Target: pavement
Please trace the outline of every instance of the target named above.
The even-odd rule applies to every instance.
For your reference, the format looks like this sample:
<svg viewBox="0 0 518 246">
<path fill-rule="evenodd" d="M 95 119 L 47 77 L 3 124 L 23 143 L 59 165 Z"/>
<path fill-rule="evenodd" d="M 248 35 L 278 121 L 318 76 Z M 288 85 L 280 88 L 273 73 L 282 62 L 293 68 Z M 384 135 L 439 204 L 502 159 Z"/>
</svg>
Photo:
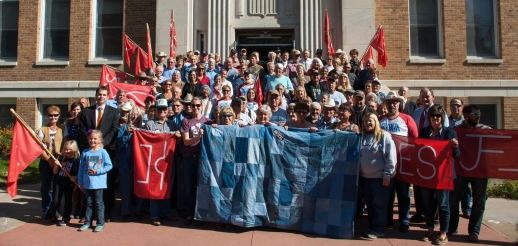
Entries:
<svg viewBox="0 0 518 246">
<path fill-rule="evenodd" d="M 386 237 L 371 241 L 357 237 L 353 239 L 335 239 L 289 231 L 285 231 L 269 228 L 259 228 L 247 229 L 210 223 L 199 225 L 185 226 L 182 221 L 175 221 L 167 222 L 159 227 L 151 225 L 148 221 L 132 222 L 114 221 L 106 224 L 104 232 L 96 233 L 91 231 L 79 232 L 75 231 L 80 225 L 77 220 L 72 220 L 70 225 L 65 227 L 59 227 L 41 219 L 40 214 L 40 208 L 39 187 L 38 184 L 20 185 L 17 196 L 13 201 L 4 190 L 0 190 L 0 245 L 4 246 L 13 245 L 93 245 L 97 244 L 110 245 L 221 245 L 229 246 L 256 245 L 281 245 L 285 246 L 294 245 L 300 246 L 311 245 L 424 245 L 431 245 L 418 240 L 425 234 L 425 230 L 419 225 L 412 224 L 409 232 L 403 234 L 394 229 L 387 229 Z M 518 245 L 518 201 L 490 198 L 487 202 L 484 222 L 481 232 L 479 245 Z M 448 245 L 474 245 L 467 241 L 467 219 L 461 218 L 458 234 L 449 237 Z M 366 222 L 363 218 L 357 225 L 357 231 L 362 231 Z"/>
</svg>

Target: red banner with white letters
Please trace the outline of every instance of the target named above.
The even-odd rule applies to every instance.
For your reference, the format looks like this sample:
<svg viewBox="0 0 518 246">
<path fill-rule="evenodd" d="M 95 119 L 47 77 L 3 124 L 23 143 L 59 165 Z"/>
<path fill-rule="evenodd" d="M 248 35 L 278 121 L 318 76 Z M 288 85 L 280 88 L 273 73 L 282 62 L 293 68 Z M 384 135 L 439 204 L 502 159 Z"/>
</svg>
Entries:
<svg viewBox="0 0 518 246">
<path fill-rule="evenodd" d="M 135 130 L 133 135 L 134 179 L 134 191 L 136 196 L 145 199 L 168 199 L 170 196 L 170 192 L 172 184 L 171 174 L 172 170 L 174 153 L 176 141 L 174 134 L 164 133 L 154 133 L 149 131 Z"/>
<path fill-rule="evenodd" d="M 467 177 L 486 178 L 509 179 L 518 180 L 518 131 L 508 130 L 466 129 L 458 128 L 456 130 L 459 141 L 459 146 L 461 153 L 460 161 L 456 161 L 455 166 L 456 175 Z"/>
<path fill-rule="evenodd" d="M 395 135 L 391 135 L 396 145 L 398 157 L 396 168 L 396 179 L 423 187 L 444 190 L 453 190 L 452 147 L 448 140 L 418 139 L 409 138 Z"/>
</svg>

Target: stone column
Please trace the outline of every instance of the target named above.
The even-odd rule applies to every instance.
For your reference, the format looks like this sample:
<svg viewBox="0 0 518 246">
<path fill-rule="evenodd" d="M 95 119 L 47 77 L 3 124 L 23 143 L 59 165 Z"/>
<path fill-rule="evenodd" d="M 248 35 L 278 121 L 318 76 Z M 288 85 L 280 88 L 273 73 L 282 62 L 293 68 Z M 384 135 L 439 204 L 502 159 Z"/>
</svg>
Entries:
<svg viewBox="0 0 518 246">
<path fill-rule="evenodd" d="M 244 4 L 244 0 L 236 0 L 235 3 L 235 15 L 238 16 L 244 16 L 245 12 Z"/>
<path fill-rule="evenodd" d="M 227 0 L 209 0 L 208 13 L 208 34 L 207 51 L 210 53 L 219 53 L 221 56 L 223 58 L 227 56 L 228 48 L 229 37 L 228 32 L 229 8 Z"/>
<path fill-rule="evenodd" d="M 300 5 L 300 41 L 298 45 L 301 49 L 308 49 L 314 52 L 317 48 L 321 48 L 322 44 L 322 4 L 321 0 L 301 0 Z"/>
</svg>

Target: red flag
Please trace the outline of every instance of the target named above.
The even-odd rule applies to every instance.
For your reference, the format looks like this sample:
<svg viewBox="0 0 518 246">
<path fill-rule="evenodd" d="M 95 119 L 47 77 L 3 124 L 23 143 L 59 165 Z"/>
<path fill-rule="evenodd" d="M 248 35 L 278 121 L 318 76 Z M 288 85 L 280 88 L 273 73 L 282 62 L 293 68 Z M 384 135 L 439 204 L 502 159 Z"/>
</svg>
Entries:
<svg viewBox="0 0 518 246">
<path fill-rule="evenodd" d="M 398 160 L 396 168 L 396 178 L 402 181 L 418 185 L 422 187 L 445 190 L 453 190 L 453 184 L 452 146 L 447 140 L 421 139 L 416 139 L 393 135 L 391 136 L 395 142 L 398 153 Z"/>
<path fill-rule="evenodd" d="M 126 81 L 126 73 L 105 65 L 103 65 L 102 70 L 101 77 L 99 82 L 99 86 L 103 86 L 109 83 L 116 82 L 120 83 Z"/>
<path fill-rule="evenodd" d="M 360 64 L 362 64 L 362 65 L 366 63 L 368 59 L 373 59 L 373 47 L 370 45 L 369 45 L 366 52 L 363 55 L 361 61 L 360 59 Z"/>
<path fill-rule="evenodd" d="M 142 71 L 144 71 L 145 73 L 147 63 L 148 61 L 148 55 L 142 48 L 138 47 L 137 50 L 137 52 L 135 52 L 135 62 L 133 67 L 134 75 L 137 76 Z"/>
<path fill-rule="evenodd" d="M 17 120 L 15 124 L 13 132 L 13 136 L 11 146 L 11 151 L 8 170 L 7 183 L 7 188 L 8 194 L 12 197 L 16 196 L 17 192 L 17 183 L 18 177 L 31 163 L 33 161 L 44 152 L 44 148 L 31 136 L 30 130 L 23 126 L 23 124 Z"/>
<path fill-rule="evenodd" d="M 108 83 L 107 85 L 109 90 L 110 98 L 111 99 L 113 99 L 116 95 L 117 91 L 120 89 L 125 91 L 127 95 L 127 97 L 133 100 L 137 106 L 141 107 L 141 108 L 145 107 L 145 101 L 147 97 L 153 97 L 153 95 L 151 87 L 147 86 L 131 84 L 121 83 Z"/>
<path fill-rule="evenodd" d="M 256 80 L 255 84 L 254 85 L 254 89 L 256 93 L 256 102 L 257 102 L 260 107 L 263 101 L 263 96 L 262 87 L 261 83 L 260 74 L 258 74 Z"/>
<path fill-rule="evenodd" d="M 124 61 L 126 64 L 127 68 L 131 68 L 131 58 L 132 58 L 139 47 L 138 45 L 125 34 L 124 34 L 123 38 L 124 46 Z"/>
<path fill-rule="evenodd" d="M 175 24 L 174 15 L 173 11 L 171 11 L 170 28 L 170 52 L 169 56 L 175 58 L 176 56 L 176 50 L 178 43 L 177 45 L 176 29 Z"/>
<path fill-rule="evenodd" d="M 378 62 L 382 67 L 386 67 L 388 60 L 388 58 L 386 52 L 384 36 L 384 30 L 382 26 L 380 26 L 377 33 L 371 43 L 371 46 L 375 49 L 376 49 L 378 56 Z"/>
<path fill-rule="evenodd" d="M 331 38 L 330 31 L 329 17 L 327 9 L 326 8 L 324 15 L 324 41 L 326 44 L 329 56 L 333 56 L 335 52 L 333 46 Z"/>
<path fill-rule="evenodd" d="M 149 27 L 148 23 L 146 23 L 146 34 L 147 52 L 148 56 L 147 57 L 146 68 L 153 68 L 154 66 L 152 48 L 151 43 L 151 39 Z"/>
<path fill-rule="evenodd" d="M 176 141 L 174 134 L 160 133 L 152 133 L 147 131 L 135 130 L 133 135 L 134 165 L 134 191 L 137 196 L 144 199 L 167 199 L 170 197 L 171 179 L 171 173 L 173 162 L 174 153 Z"/>
</svg>

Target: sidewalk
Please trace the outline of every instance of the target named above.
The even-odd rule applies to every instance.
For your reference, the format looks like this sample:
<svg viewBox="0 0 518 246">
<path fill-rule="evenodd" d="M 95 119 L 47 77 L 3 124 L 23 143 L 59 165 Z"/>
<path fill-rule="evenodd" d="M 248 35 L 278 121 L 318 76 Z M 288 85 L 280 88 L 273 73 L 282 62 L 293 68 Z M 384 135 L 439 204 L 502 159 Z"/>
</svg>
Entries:
<svg viewBox="0 0 518 246">
<path fill-rule="evenodd" d="M 39 217 L 40 213 L 39 185 L 22 185 L 19 190 L 19 194 L 13 202 L 4 191 L 0 189 L 0 245 L 93 245 L 97 244 L 110 245 L 221 245 L 229 246 L 236 245 L 281 245 L 285 246 L 294 245 L 300 246 L 313 245 L 432 245 L 418 240 L 426 231 L 418 225 L 412 225 L 409 233 L 401 234 L 395 229 L 388 229 L 386 238 L 370 241 L 359 238 L 352 240 L 332 239 L 294 232 L 283 231 L 267 228 L 246 229 L 234 227 L 223 229 L 218 225 L 207 223 L 201 226 L 184 226 L 181 221 L 166 223 L 158 228 L 146 222 L 123 222 L 117 221 L 106 224 L 105 231 L 101 233 L 85 232 L 76 232 L 79 225 L 77 220 L 72 220 L 72 226 L 61 227 L 45 222 Z M 483 225 L 480 238 L 480 245 L 517 245 L 518 235 L 518 212 L 516 212 L 518 201 L 511 201 L 500 199 L 489 199 L 486 208 L 486 219 L 490 220 Z M 448 245 L 473 245 L 466 240 L 467 220 L 462 218 L 458 229 L 461 234 L 450 236 Z"/>
</svg>

